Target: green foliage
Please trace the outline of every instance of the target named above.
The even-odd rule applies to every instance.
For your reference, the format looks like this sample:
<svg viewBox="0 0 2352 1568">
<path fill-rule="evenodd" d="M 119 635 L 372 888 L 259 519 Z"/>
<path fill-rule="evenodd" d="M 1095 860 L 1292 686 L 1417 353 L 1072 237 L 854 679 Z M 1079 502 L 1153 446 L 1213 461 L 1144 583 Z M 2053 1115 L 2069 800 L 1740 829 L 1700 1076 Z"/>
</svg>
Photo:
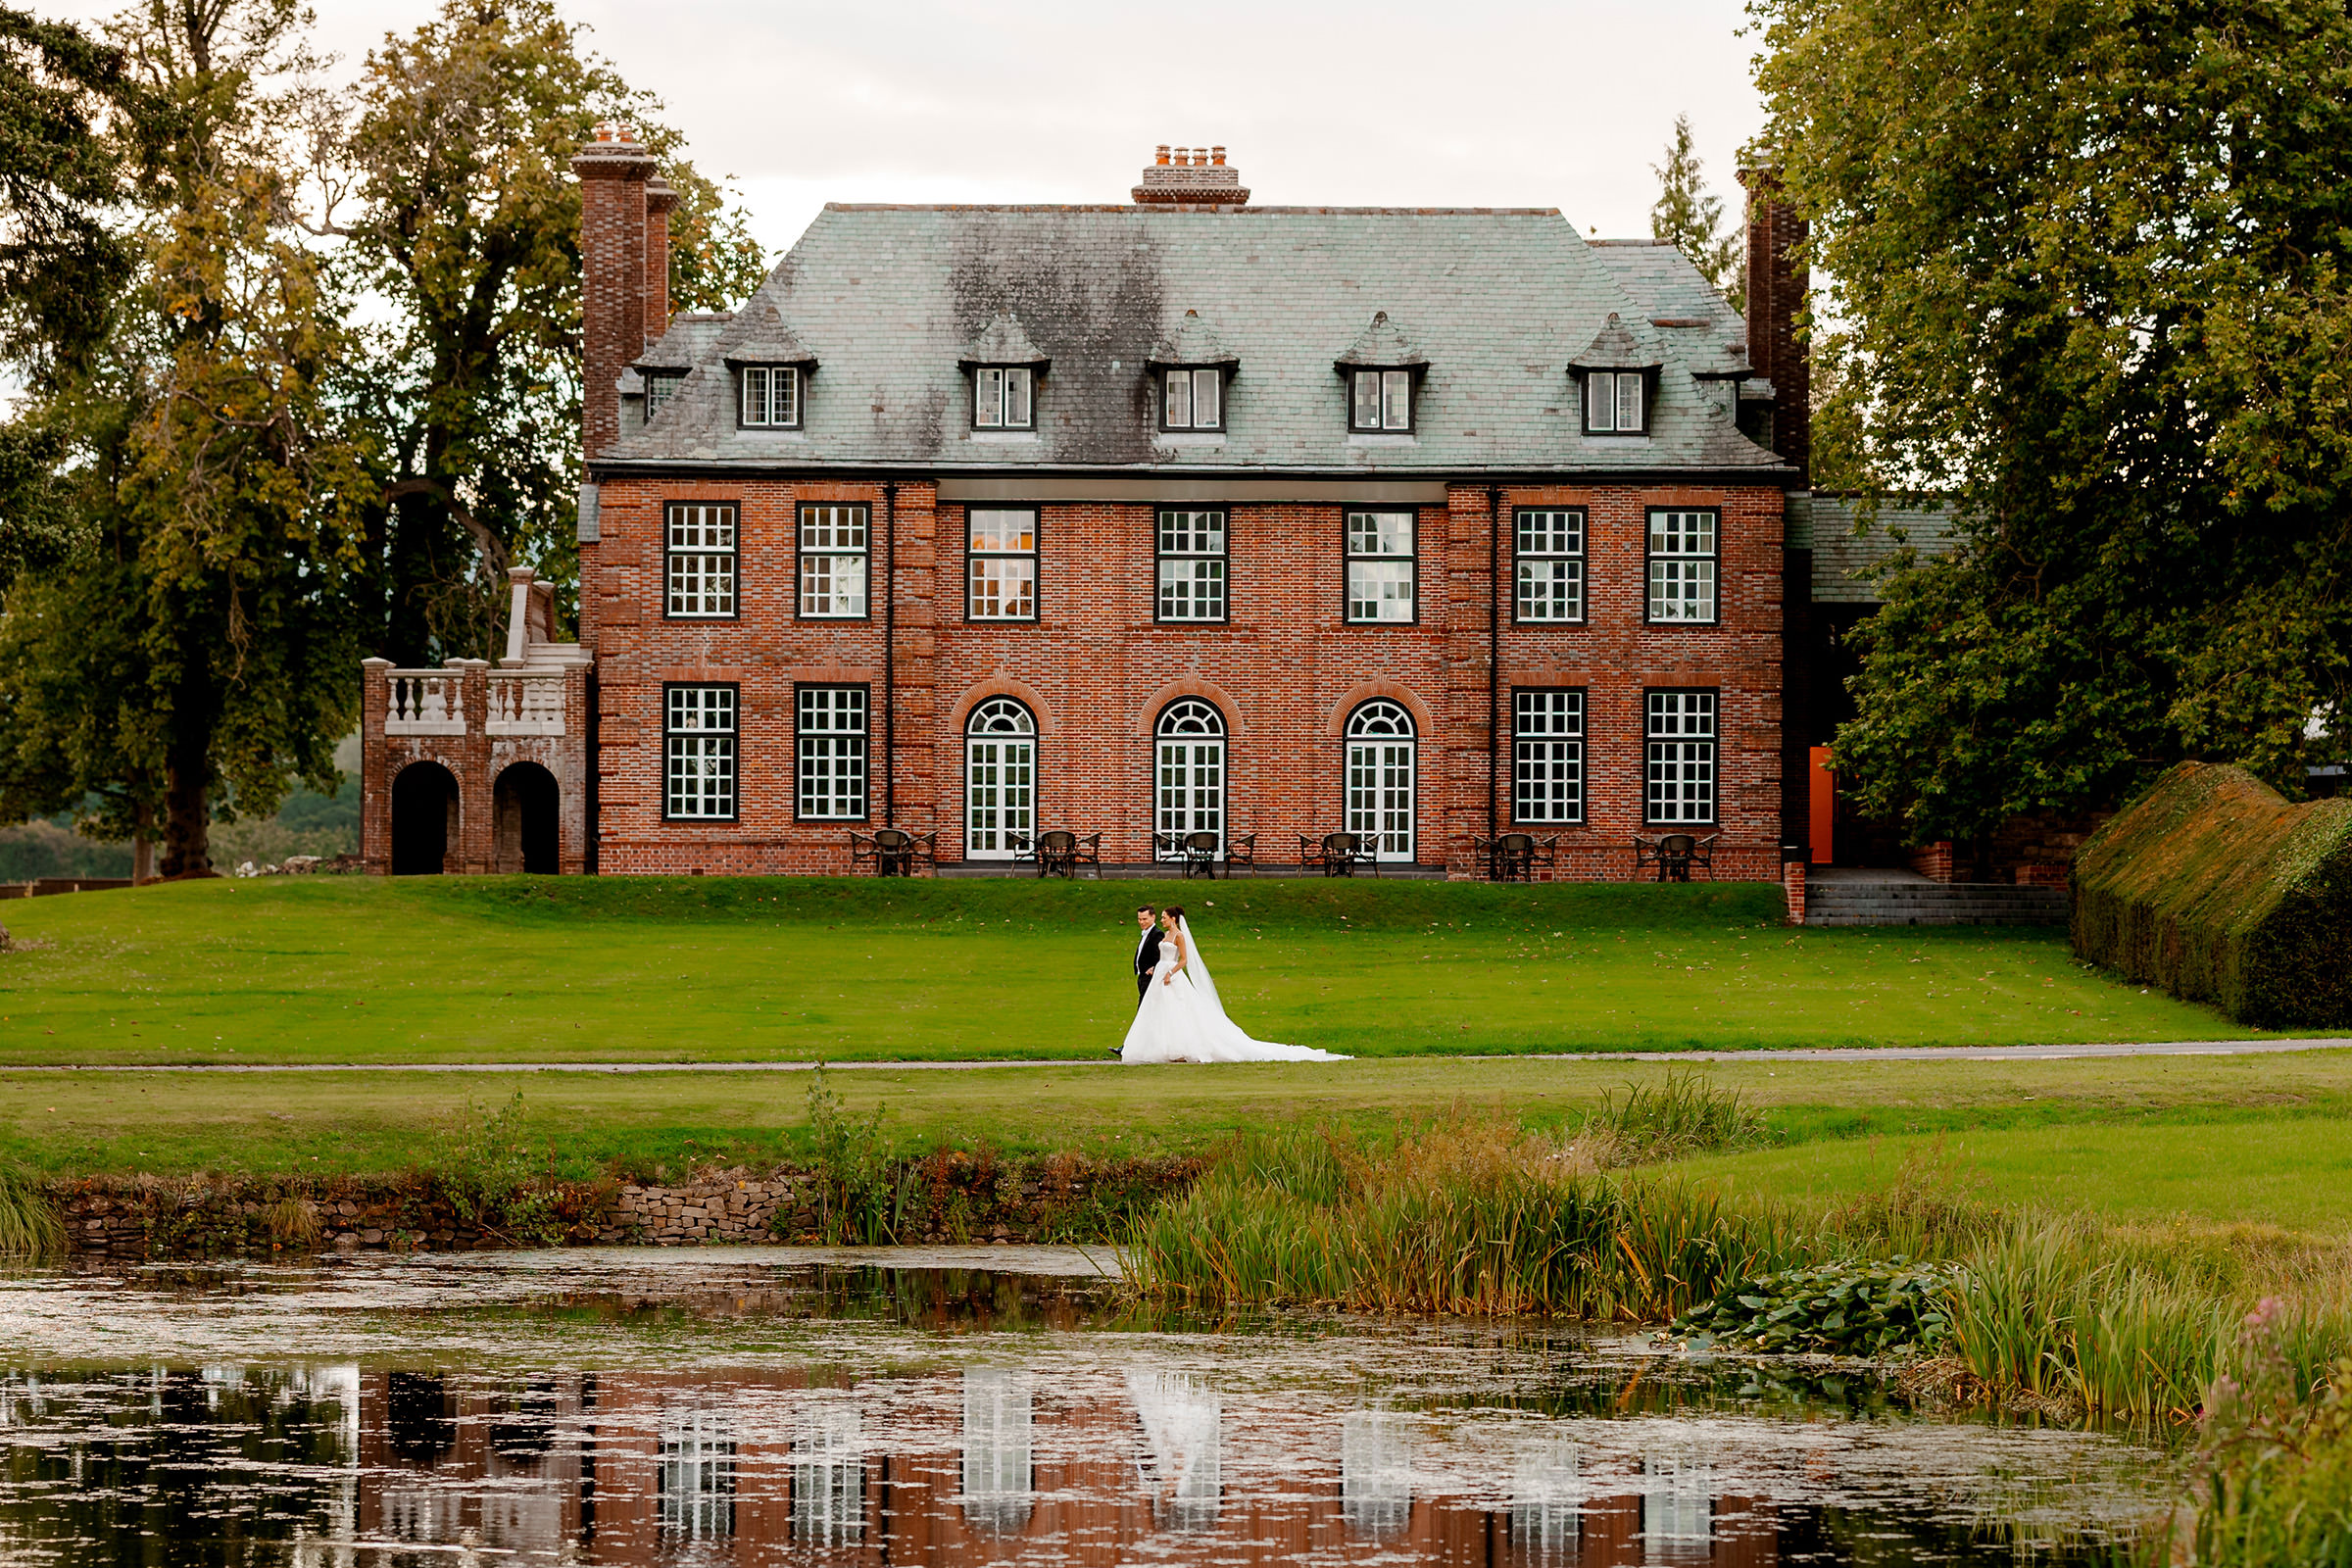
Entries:
<svg viewBox="0 0 2352 1568">
<path fill-rule="evenodd" d="M 2195 1561 L 2210 1568 L 2297 1568 L 2352 1562 L 2352 1361 L 2338 1362 L 2328 1385 L 2313 1403 L 2288 1344 L 2290 1315 L 2277 1300 L 2267 1299 L 2245 1318 L 2237 1335 L 2230 1374 L 2215 1381 L 2202 1424 L 2199 1456 L 2206 1492 L 2193 1528 Z"/>
<path fill-rule="evenodd" d="M 1730 233 L 1724 232 L 1724 201 L 1706 189 L 1701 163 L 1696 155 L 1688 114 L 1678 114 L 1664 166 L 1651 166 L 1660 182 L 1660 193 L 1651 210 L 1652 238 L 1673 243 L 1736 310 L 1745 311 L 1743 249 L 1740 227 L 1735 222 Z"/>
<path fill-rule="evenodd" d="M 1677 1335 L 1704 1336 L 1768 1352 L 1817 1351 L 1865 1356 L 1934 1352 L 1950 1336 L 1950 1270 L 1898 1256 L 1884 1262 L 1838 1261 L 1779 1272 L 1737 1283 L 1710 1302 L 1682 1314 L 1671 1327 Z"/>
<path fill-rule="evenodd" d="M 2352 1024 L 2352 800 L 2331 800 L 2293 806 L 2241 769 L 2183 762 L 2097 832 L 2077 857 L 2071 939 L 2079 956 L 2191 1000 L 2212 1001 L 2245 1023 L 2267 1028 L 2336 1027 Z"/>
<path fill-rule="evenodd" d="M 66 1244 L 65 1225 L 42 1186 L 33 1176 L 0 1167 L 0 1256 L 48 1256 L 63 1250 Z"/>
<path fill-rule="evenodd" d="M 470 1100 L 442 1138 L 431 1171 L 461 1221 L 514 1244 L 554 1245 L 562 1239 L 564 1226 L 559 1207 L 560 1193 L 552 1176 L 554 1151 L 532 1149 L 524 1122 L 524 1095 L 518 1088 L 507 1102 L 494 1110 L 476 1106 Z"/>
<path fill-rule="evenodd" d="M 1694 1072 L 1670 1071 L 1654 1084 L 1629 1084 L 1621 1101 L 1613 1091 L 1604 1091 L 1600 1104 L 1585 1122 L 1585 1133 L 1604 1137 L 1612 1144 L 1612 1163 L 1632 1163 L 1761 1145 L 1772 1140 L 1763 1116 L 1738 1089 L 1716 1084 Z"/>
<path fill-rule="evenodd" d="M 41 384 L 74 368 L 105 334 L 111 306 L 130 272 L 130 250 L 106 220 L 107 211 L 124 194 L 120 148 L 100 131 L 107 111 L 135 106 L 136 92 L 125 79 L 122 55 L 63 23 L 45 21 L 11 6 L 0 6 L 0 356 L 32 369 Z M 0 557 L 5 557 L 7 530 L 7 474 L 0 470 Z M 0 558 L 0 587 L 5 587 L 5 560 Z"/>
<path fill-rule="evenodd" d="M 1839 778 L 1868 812 L 1903 816 L 1920 839 L 1972 837 L 2016 810 L 2111 806 L 2184 755 L 2240 762 L 2288 791 L 2301 790 L 2314 710 L 2352 710 L 2351 381 L 2343 371 L 2352 338 L 2352 14 L 2327 0 L 2230 0 L 2198 8 L 2101 1 L 2022 11 L 1990 0 L 1752 0 L 1769 120 L 1759 144 L 1811 227 L 1813 277 L 1829 291 L 1812 314 L 1824 426 L 1850 448 L 1858 480 L 1948 498 L 1960 548 L 1890 580 L 1885 608 L 1858 630 L 1857 713 L 1835 740 Z"/>
<path fill-rule="evenodd" d="M 819 1197 L 819 1226 L 826 1245 L 887 1245 L 897 1241 L 904 1218 L 911 1173 L 894 1166 L 883 1128 L 887 1107 L 878 1104 L 862 1118 L 851 1112 L 831 1088 L 821 1064 L 810 1073 L 807 1098 Z"/>
</svg>

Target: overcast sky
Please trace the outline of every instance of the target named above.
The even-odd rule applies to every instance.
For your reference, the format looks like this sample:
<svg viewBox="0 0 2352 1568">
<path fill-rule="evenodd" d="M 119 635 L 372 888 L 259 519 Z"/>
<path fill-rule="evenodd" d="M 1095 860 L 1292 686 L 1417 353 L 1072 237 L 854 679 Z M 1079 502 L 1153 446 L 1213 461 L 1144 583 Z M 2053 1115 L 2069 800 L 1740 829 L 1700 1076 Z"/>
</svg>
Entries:
<svg viewBox="0 0 2352 1568">
<path fill-rule="evenodd" d="M 589 25 L 588 45 L 662 98 L 703 171 L 738 181 L 760 239 L 773 251 L 788 247 L 825 201 L 1121 202 L 1156 144 L 1226 145 L 1255 201 L 1276 204 L 1512 205 L 1554 207 L 1600 235 L 1645 235 L 1655 175 L 1676 113 L 1690 114 L 1709 182 L 1738 215 L 1737 149 L 1761 123 L 1739 0 L 1621 0 L 1285 3 L 1123 6 L 1047 1 L 902 0 L 884 5 L 793 0 L 558 0 L 563 13 Z M 351 70 L 388 29 L 408 30 L 433 13 L 438 0 L 318 0 L 319 41 Z M 31 9 L 62 19 L 96 20 L 122 9 L 122 0 L 30 0 Z"/>
</svg>

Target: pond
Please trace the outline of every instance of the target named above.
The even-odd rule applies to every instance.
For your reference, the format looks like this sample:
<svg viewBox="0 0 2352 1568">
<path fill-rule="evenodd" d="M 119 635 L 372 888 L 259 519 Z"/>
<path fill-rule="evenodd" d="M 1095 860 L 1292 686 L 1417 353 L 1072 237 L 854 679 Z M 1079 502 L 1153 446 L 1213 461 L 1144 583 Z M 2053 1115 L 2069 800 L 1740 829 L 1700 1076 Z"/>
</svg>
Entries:
<svg viewBox="0 0 2352 1568">
<path fill-rule="evenodd" d="M 1103 1277 L 1109 1260 L 1073 1250 L 1000 1248 L 865 1253 L 785 1249 L 354 1256 L 309 1263 L 37 1269 L 0 1275 L 0 1564 L 298 1564 L 310 1568 L 535 1564 L 1323 1564 L 1569 1565 L 2109 1561 L 2118 1542 L 2161 1524 L 2179 1480 L 2171 1455 L 2109 1434 L 1913 1415 L 1880 1379 L 1661 1352 L 1645 1341 L 1553 1324 L 1473 1325 L 1275 1313 L 1228 1321 L 1134 1311 Z"/>
</svg>

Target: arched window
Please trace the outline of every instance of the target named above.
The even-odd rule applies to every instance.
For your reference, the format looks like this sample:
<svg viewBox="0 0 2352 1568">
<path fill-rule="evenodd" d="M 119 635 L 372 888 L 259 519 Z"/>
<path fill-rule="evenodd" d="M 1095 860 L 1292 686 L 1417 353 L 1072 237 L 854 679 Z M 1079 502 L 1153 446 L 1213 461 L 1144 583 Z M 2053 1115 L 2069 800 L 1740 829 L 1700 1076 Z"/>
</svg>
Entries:
<svg viewBox="0 0 2352 1568">
<path fill-rule="evenodd" d="M 1226 742 L 1223 716 L 1213 705 L 1198 698 L 1182 698 L 1166 707 L 1156 723 L 1154 748 L 1155 854 L 1161 859 L 1183 859 L 1185 838 L 1194 832 L 1215 833 L 1221 852 L 1225 827 Z"/>
<path fill-rule="evenodd" d="M 1009 859 L 1034 837 L 1036 799 L 1036 726 L 1030 711 L 1014 699 L 998 697 L 976 705 L 966 722 L 966 813 L 965 858 L 973 859 Z"/>
<path fill-rule="evenodd" d="M 1415 858 L 1416 741 L 1412 715 L 1399 704 L 1382 698 L 1363 703 L 1350 714 L 1346 728 L 1345 809 L 1347 829 L 1371 839 L 1379 860 L 1410 862 Z"/>
</svg>

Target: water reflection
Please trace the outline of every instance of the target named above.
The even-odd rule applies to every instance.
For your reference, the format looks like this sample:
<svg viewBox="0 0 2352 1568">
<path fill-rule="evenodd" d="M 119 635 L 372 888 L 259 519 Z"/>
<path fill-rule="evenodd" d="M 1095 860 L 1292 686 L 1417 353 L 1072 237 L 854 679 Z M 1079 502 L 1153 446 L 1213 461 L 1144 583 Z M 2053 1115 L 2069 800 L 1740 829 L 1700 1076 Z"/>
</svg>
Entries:
<svg viewBox="0 0 2352 1568">
<path fill-rule="evenodd" d="M 866 1312 L 830 1277 L 798 1284 L 788 1271 L 760 1279 L 772 1310 L 751 1312 L 752 1280 L 722 1292 L 689 1279 L 701 1315 L 642 1298 L 567 1368 L 546 1364 L 549 1324 L 601 1307 L 571 1278 L 537 1320 L 504 1282 L 436 1312 L 415 1301 L 416 1274 L 385 1276 L 400 1312 L 342 1319 L 288 1288 L 325 1360 L 268 1357 L 130 1368 L 9 1359 L 65 1298 L 0 1295 L 0 1563 L 45 1565 L 103 1560 L 339 1568 L 562 1563 L 632 1565 L 900 1564 L 1361 1563 L 1583 1568 L 1838 1562 L 2091 1561 L 2165 1498 L 2163 1458 L 2103 1437 L 1903 1421 L 1795 1396 L 1563 1335 L 1426 1325 L 1315 1324 L 1245 1333 L 1090 1330 L 1028 1302 L 1032 1285 L 972 1287 L 966 1316 L 941 1323 L 936 1292 L 895 1289 L 888 1311 Z M 218 1333 L 225 1294 L 150 1298 L 150 1349 Z M 433 1363 L 407 1358 L 404 1343 L 455 1344 L 462 1324 L 467 1353 Z M 697 1336 L 712 1315 L 743 1331 L 719 1344 Z M 804 1338 L 777 1340 L 784 1320 L 814 1325 Z"/>
</svg>

